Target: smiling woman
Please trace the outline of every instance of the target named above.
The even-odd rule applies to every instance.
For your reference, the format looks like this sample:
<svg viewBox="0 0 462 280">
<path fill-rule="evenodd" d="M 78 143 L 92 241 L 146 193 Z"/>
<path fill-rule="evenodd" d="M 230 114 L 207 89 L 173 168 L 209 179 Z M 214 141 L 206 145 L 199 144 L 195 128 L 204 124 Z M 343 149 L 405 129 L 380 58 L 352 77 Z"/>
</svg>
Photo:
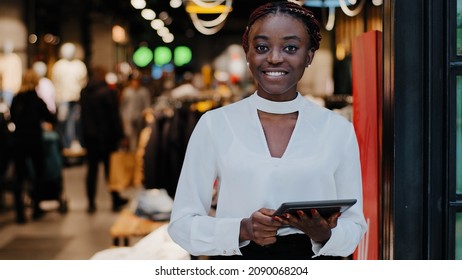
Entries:
<svg viewBox="0 0 462 280">
<path fill-rule="evenodd" d="M 310 11 L 294 3 L 283 1 L 269 3 L 259 7 L 252 13 L 242 38 L 242 42 L 250 70 L 257 83 L 257 91 L 243 100 L 206 112 L 199 121 L 190 139 L 177 189 L 169 230 L 172 239 L 193 255 L 207 255 L 213 258 L 260 259 L 336 259 L 346 257 L 352 254 L 365 232 L 366 225 L 362 209 L 362 189 L 358 145 L 352 124 L 342 117 L 309 101 L 297 91 L 297 85 L 307 67 L 313 60 L 321 38 L 319 24 Z M 340 216 L 337 212 L 324 219 L 316 209 L 309 216 L 303 212 L 274 217 L 275 209 L 285 201 L 354 199 L 358 202 Z M 215 182 L 218 182 L 218 201 L 215 215 L 209 217 Z"/>
</svg>

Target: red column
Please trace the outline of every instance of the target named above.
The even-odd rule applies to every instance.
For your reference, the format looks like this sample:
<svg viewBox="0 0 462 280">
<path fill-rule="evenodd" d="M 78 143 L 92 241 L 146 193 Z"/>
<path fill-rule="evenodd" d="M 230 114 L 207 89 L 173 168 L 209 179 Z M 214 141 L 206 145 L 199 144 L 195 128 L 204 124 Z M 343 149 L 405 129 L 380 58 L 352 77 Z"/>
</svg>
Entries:
<svg viewBox="0 0 462 280">
<path fill-rule="evenodd" d="M 354 255 L 354 259 L 365 259 L 376 260 L 379 256 L 379 231 L 380 213 L 379 208 L 380 196 L 379 183 L 380 177 L 381 131 L 382 69 L 382 33 L 378 31 L 371 31 L 361 35 L 354 40 L 352 48 L 353 121 L 358 140 L 360 152 L 362 176 L 365 218 L 368 223 L 368 230 Z"/>
</svg>

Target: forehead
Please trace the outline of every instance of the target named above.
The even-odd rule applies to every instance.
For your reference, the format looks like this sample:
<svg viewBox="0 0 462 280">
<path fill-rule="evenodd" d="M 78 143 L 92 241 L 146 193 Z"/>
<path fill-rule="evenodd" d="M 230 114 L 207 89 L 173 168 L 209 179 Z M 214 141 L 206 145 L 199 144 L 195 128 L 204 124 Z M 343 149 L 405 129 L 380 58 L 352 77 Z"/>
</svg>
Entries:
<svg viewBox="0 0 462 280">
<path fill-rule="evenodd" d="M 309 36 L 308 30 L 307 28 L 301 19 L 284 13 L 277 13 L 275 14 L 271 14 L 265 15 L 258 19 L 251 27 L 249 31 L 249 36 L 251 37 L 255 35 L 263 32 L 269 35 L 274 35 L 282 33 L 287 35 L 291 34 L 295 34 L 302 38 L 308 38 Z"/>
</svg>

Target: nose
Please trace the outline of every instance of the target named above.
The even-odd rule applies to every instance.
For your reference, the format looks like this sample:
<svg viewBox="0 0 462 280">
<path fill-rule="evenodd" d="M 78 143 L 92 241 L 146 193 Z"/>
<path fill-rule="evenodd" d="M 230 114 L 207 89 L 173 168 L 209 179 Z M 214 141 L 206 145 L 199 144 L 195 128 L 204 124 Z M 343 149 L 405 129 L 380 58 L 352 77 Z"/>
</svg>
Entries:
<svg viewBox="0 0 462 280">
<path fill-rule="evenodd" d="M 277 49 L 272 49 L 268 54 L 267 60 L 269 63 L 276 64 L 282 62 L 283 58 L 280 51 Z"/>
</svg>

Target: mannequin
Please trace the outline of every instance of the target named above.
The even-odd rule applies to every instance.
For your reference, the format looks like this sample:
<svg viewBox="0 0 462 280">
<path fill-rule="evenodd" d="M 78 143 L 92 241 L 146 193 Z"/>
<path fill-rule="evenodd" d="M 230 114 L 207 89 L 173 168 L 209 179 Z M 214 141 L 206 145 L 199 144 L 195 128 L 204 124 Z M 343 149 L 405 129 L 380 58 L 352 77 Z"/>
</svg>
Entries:
<svg viewBox="0 0 462 280">
<path fill-rule="evenodd" d="M 79 152 L 82 148 L 80 144 L 81 134 L 79 131 L 79 116 L 80 108 L 78 102 L 80 98 L 80 92 L 87 82 L 87 69 L 85 64 L 80 60 L 75 57 L 76 53 L 76 46 L 71 43 L 66 43 L 61 46 L 60 52 L 61 58 L 53 65 L 52 72 L 52 81 L 56 90 L 56 101 L 58 108 L 58 128 L 63 138 L 63 148 L 70 148 Z"/>
<path fill-rule="evenodd" d="M 0 56 L 0 74 L 1 78 L 0 91 L 0 96 L 7 105 L 10 106 L 14 95 L 18 92 L 21 85 L 22 77 L 22 62 L 19 56 L 14 52 L 14 45 L 12 41 L 8 40 L 3 43 L 3 52 Z"/>
<path fill-rule="evenodd" d="M 32 67 L 34 71 L 40 78 L 38 85 L 36 89 L 38 95 L 46 104 L 48 109 L 52 114 L 56 113 L 56 92 L 55 87 L 51 80 L 46 77 L 47 69 L 47 65 L 41 61 L 36 61 Z"/>
</svg>

